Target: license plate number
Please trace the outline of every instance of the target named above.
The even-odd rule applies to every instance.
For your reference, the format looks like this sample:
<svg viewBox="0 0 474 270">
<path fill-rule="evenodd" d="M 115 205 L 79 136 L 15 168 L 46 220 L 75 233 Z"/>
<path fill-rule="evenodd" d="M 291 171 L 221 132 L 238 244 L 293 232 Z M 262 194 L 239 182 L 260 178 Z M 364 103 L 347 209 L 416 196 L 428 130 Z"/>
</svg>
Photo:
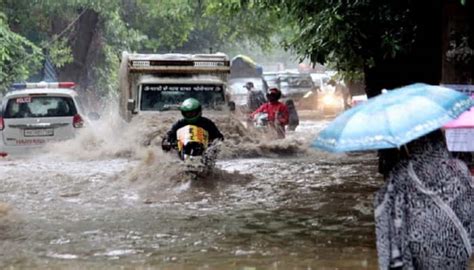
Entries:
<svg viewBox="0 0 474 270">
<path fill-rule="evenodd" d="M 24 132 L 24 136 L 27 137 L 31 137 L 48 136 L 53 136 L 54 134 L 54 129 L 25 129 Z"/>
</svg>

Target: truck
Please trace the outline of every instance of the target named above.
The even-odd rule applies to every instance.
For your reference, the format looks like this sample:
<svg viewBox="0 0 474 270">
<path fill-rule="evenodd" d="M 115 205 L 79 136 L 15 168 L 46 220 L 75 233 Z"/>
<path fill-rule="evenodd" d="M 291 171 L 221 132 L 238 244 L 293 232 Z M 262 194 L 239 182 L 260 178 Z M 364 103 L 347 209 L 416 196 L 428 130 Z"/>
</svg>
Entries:
<svg viewBox="0 0 474 270">
<path fill-rule="evenodd" d="M 138 115 L 159 114 L 166 111 L 178 110 L 181 102 L 190 97 L 196 98 L 201 102 L 204 111 L 208 110 L 215 111 L 226 111 L 233 110 L 235 106 L 230 100 L 227 90 L 228 75 L 230 71 L 230 62 L 228 56 L 222 53 L 206 54 L 144 54 L 123 52 L 121 62 L 119 74 L 119 81 L 120 99 L 119 112 L 123 119 L 130 121 Z"/>
<path fill-rule="evenodd" d="M 256 64 L 250 57 L 243 55 L 238 55 L 231 59 L 231 69 L 229 77 L 229 90 L 232 100 L 241 111 L 248 112 L 253 111 L 247 106 L 249 91 L 244 87 L 248 83 L 252 83 L 255 91 L 261 92 L 261 96 L 264 98 L 268 90 L 268 86 L 262 75 L 263 71 L 262 67 Z"/>
</svg>

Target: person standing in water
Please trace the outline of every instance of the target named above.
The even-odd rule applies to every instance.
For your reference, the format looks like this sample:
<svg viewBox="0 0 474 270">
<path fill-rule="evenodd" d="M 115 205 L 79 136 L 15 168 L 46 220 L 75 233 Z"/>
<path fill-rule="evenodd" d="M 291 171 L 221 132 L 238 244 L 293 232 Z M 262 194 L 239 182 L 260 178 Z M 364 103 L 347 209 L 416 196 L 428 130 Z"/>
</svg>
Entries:
<svg viewBox="0 0 474 270">
<path fill-rule="evenodd" d="M 379 269 L 467 269 L 474 239 L 474 185 L 466 165 L 459 160 L 450 158 L 441 130 L 436 131 L 406 144 L 406 155 L 401 157 L 400 161 L 391 171 L 385 184 L 377 193 L 374 200 L 378 258 L 379 262 Z"/>
<path fill-rule="evenodd" d="M 299 124 L 299 118 L 297 110 L 293 100 L 292 99 L 288 99 L 285 103 L 288 109 L 289 113 L 289 119 L 288 130 L 293 131 L 295 131 L 296 128 Z"/>
<path fill-rule="evenodd" d="M 244 88 L 246 88 L 248 92 L 247 97 L 247 105 L 249 112 L 253 112 L 263 104 L 267 101 L 266 100 L 263 92 L 256 89 L 255 88 L 253 83 L 251 82 L 247 82 L 244 86 Z"/>
</svg>

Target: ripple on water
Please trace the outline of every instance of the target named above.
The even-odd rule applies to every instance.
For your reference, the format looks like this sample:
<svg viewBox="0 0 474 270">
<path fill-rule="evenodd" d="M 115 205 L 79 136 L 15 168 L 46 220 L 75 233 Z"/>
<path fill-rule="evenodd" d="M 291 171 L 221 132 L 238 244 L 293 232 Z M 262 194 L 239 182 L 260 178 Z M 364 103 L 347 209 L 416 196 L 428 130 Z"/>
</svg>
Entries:
<svg viewBox="0 0 474 270">
<path fill-rule="evenodd" d="M 78 255 L 72 254 L 62 254 L 51 252 L 49 252 L 45 255 L 48 257 L 58 259 L 69 260 L 78 259 L 79 257 Z"/>
</svg>

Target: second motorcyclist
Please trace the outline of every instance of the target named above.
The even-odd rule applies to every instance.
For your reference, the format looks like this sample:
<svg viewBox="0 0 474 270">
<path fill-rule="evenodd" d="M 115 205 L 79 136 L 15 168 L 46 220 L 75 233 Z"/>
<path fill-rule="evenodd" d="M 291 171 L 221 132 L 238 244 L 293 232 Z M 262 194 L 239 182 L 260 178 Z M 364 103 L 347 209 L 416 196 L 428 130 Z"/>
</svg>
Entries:
<svg viewBox="0 0 474 270">
<path fill-rule="evenodd" d="M 284 103 L 278 102 L 281 97 L 281 91 L 277 88 L 271 88 L 266 96 L 268 101 L 262 105 L 249 116 L 252 118 L 259 113 L 267 113 L 268 117 L 268 121 L 271 126 L 275 129 L 279 138 L 285 138 L 285 127 L 289 122 L 289 114 L 288 107 Z"/>
<path fill-rule="evenodd" d="M 188 125 L 193 125 L 201 128 L 207 131 L 209 138 L 208 137 L 210 144 L 215 140 L 222 140 L 225 138 L 214 123 L 214 122 L 207 118 L 202 116 L 202 107 L 200 103 L 197 99 L 193 98 L 189 98 L 184 100 L 180 107 L 180 109 L 183 119 L 178 120 L 171 128 L 167 133 L 165 137 L 162 142 L 162 149 L 165 151 L 170 151 L 172 147 L 176 144 L 177 138 L 177 131 L 181 128 Z"/>
</svg>

